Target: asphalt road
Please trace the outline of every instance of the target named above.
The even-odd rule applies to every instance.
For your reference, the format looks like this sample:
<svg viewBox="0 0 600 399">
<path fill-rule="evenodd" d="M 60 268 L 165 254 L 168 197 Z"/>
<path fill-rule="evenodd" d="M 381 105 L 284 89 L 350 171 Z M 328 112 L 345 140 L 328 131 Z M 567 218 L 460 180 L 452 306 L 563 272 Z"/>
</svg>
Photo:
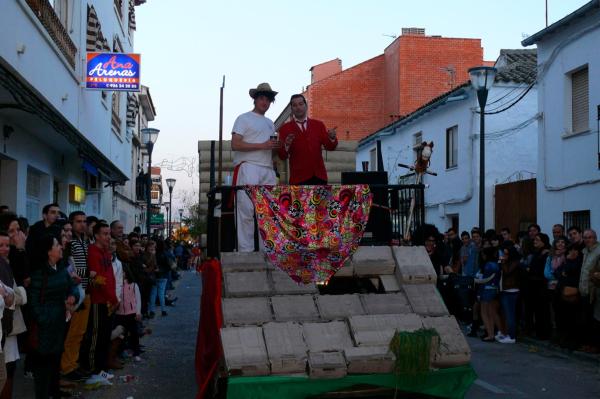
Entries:
<svg viewBox="0 0 600 399">
<path fill-rule="evenodd" d="M 168 307 L 169 316 L 153 319 L 149 324 L 153 331 L 152 335 L 143 338 L 142 342 L 146 347 L 143 363 L 128 363 L 124 370 L 117 372 L 116 376 L 128 374 L 135 376 L 137 380 L 126 383 L 117 380 L 113 386 L 102 388 L 96 391 L 75 390 L 75 394 L 80 398 L 91 399 L 129 399 L 194 398 L 196 391 L 194 372 L 194 357 L 196 334 L 199 316 L 199 301 L 201 290 L 201 278 L 194 272 L 183 272 L 175 291 L 179 299 L 175 307 Z M 503 345 L 496 343 L 485 343 L 477 339 L 469 338 L 473 354 L 472 364 L 479 377 L 467 394 L 466 399 L 493 398 L 560 398 L 575 399 L 600 398 L 600 362 L 586 361 L 541 347 L 523 344 Z M 18 369 L 14 398 L 33 398 L 32 381 L 23 379 L 21 367 Z"/>
</svg>

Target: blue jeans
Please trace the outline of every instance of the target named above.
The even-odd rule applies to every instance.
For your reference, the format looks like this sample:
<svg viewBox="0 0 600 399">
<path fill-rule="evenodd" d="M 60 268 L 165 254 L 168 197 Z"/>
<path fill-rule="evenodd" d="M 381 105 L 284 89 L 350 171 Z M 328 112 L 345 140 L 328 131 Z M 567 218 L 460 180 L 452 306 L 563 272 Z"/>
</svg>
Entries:
<svg viewBox="0 0 600 399">
<path fill-rule="evenodd" d="M 166 278 L 158 278 L 155 283 L 152 287 L 150 295 L 150 300 L 148 306 L 149 312 L 154 312 L 157 294 L 158 295 L 161 309 L 161 311 L 165 311 L 165 295 L 167 280 Z"/>
<path fill-rule="evenodd" d="M 506 322 L 508 335 L 513 339 L 517 338 L 516 337 L 516 308 L 519 292 L 510 292 L 502 291 L 500 297 L 502 309 Z"/>
</svg>

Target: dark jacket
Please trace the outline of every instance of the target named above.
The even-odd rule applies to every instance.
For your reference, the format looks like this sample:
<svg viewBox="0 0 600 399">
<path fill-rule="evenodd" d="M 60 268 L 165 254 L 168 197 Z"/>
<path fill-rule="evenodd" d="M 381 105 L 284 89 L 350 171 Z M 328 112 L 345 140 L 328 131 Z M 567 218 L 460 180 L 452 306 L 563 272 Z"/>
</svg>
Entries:
<svg viewBox="0 0 600 399">
<path fill-rule="evenodd" d="M 18 286 L 24 286 L 24 280 L 30 277 L 29 262 L 27 254 L 25 250 L 18 250 L 15 246 L 10 245 L 9 259 L 10 265 L 15 280 Z"/>
<path fill-rule="evenodd" d="M 567 258 L 564 263 L 553 272 L 557 279 L 557 289 L 559 293 L 565 286 L 578 288 L 580 280 L 580 276 L 582 264 L 580 259 L 578 258 L 573 260 Z"/>
<path fill-rule="evenodd" d="M 156 253 L 157 264 L 156 277 L 159 279 L 164 279 L 168 278 L 168 273 L 169 273 L 171 269 L 169 261 L 165 250 L 164 252 Z"/>
<path fill-rule="evenodd" d="M 519 278 L 521 274 L 519 269 L 520 265 L 518 260 L 515 260 L 511 262 L 502 263 L 501 267 L 502 271 L 502 290 L 516 289 L 520 289 L 520 283 Z"/>
<path fill-rule="evenodd" d="M 40 243 L 42 238 L 46 235 L 52 235 L 57 239 L 60 244 L 61 240 L 61 227 L 56 223 L 46 227 L 43 220 L 40 220 L 30 227 L 26 242 L 26 249 L 32 268 L 46 264 L 45 263 L 46 253 L 40 249 Z"/>
<path fill-rule="evenodd" d="M 65 268 L 59 264 L 55 270 L 46 263 L 32 272 L 31 281 L 28 291 L 28 301 L 33 319 L 38 325 L 38 340 L 39 344 L 38 351 L 43 354 L 57 354 L 62 353 L 67 324 L 65 301 L 69 295 L 73 295 L 77 300 L 79 295 L 75 285 Z"/>
</svg>

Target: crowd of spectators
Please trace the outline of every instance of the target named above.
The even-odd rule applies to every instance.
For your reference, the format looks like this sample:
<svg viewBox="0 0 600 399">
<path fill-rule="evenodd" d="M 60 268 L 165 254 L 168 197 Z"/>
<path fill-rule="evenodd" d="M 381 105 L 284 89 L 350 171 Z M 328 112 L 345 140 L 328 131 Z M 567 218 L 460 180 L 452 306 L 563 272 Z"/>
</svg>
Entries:
<svg viewBox="0 0 600 399">
<path fill-rule="evenodd" d="M 139 340 L 142 336 L 151 332 L 147 322 L 156 316 L 167 317 L 166 306 L 173 305 L 177 298 L 167 291 L 173 288 L 172 281 L 178 278 L 177 267 L 187 268 L 190 250 L 180 243 L 174 247 L 171 241 L 158 236 L 149 237 L 137 228 L 127 235 L 120 220 L 108 222 L 80 211 L 73 212 L 67 217 L 55 203 L 44 206 L 41 220 L 30 226 L 25 218 L 19 217 L 4 206 L 0 210 L 0 316 L 1 320 L 0 383 L 0 399 L 12 398 L 17 361 L 23 357 L 25 376 L 33 379 L 35 398 L 57 398 L 70 396 L 68 389 L 84 383 L 88 389 L 111 385 L 114 377 L 110 370 L 121 369 L 127 361 L 142 362 L 144 350 Z"/>
<path fill-rule="evenodd" d="M 521 336 L 541 340 L 549 340 L 554 344 L 572 350 L 600 353 L 600 245 L 595 231 L 591 229 L 582 230 L 576 226 L 571 226 L 566 230 L 560 223 L 553 226 L 551 236 L 542 232 L 539 225 L 531 224 L 526 231 L 519 232 L 514 237 L 509 229 L 480 231 L 476 228 L 459 234 L 452 228 L 442 235 L 434 226 L 428 225 L 423 227 L 418 238 L 425 247 L 438 275 L 438 288 L 450 312 L 465 325 L 468 335 L 481 338 L 485 342 L 515 343 Z"/>
</svg>

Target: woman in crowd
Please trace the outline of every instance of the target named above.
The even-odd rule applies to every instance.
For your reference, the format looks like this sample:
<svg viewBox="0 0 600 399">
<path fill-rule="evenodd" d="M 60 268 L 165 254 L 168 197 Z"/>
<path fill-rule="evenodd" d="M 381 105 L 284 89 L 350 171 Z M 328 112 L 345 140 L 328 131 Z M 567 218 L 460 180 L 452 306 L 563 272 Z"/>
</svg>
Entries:
<svg viewBox="0 0 600 399">
<path fill-rule="evenodd" d="M 141 306 L 141 296 L 139 288 L 135 281 L 134 275 L 131 269 L 128 265 L 124 265 L 123 270 L 123 280 L 122 293 L 120 299 L 119 306 L 116 313 L 115 325 L 119 325 L 123 326 L 126 332 L 129 346 L 133 352 L 134 360 L 141 361 L 140 357 L 141 352 L 139 343 L 138 322 L 142 321 Z"/>
<path fill-rule="evenodd" d="M 143 257 L 144 261 L 143 266 L 144 272 L 148 281 L 148 284 L 150 289 L 148 293 L 147 310 L 149 311 L 154 309 L 153 304 L 151 307 L 152 297 L 152 292 L 155 288 L 156 282 L 156 272 L 157 268 L 156 251 L 156 241 L 150 240 L 146 242 L 146 246 Z M 146 316 L 149 318 L 153 318 L 154 316 L 153 312 L 149 312 Z"/>
<path fill-rule="evenodd" d="M 556 316 L 556 323 L 559 345 L 572 350 L 578 348 L 578 318 L 581 314 L 580 299 L 578 289 L 579 285 L 582 261 L 580 246 L 571 244 L 567 247 L 565 261 L 554 271 L 554 275 L 557 279 L 555 308 Z"/>
<path fill-rule="evenodd" d="M 167 279 L 167 275 L 171 270 L 166 251 L 165 241 L 159 238 L 156 243 L 156 255 L 155 253 L 156 260 L 155 283 L 152 287 L 148 309 L 151 318 L 154 316 L 154 312 L 157 296 L 160 304 L 162 316 L 167 316 L 167 313 L 165 309 L 165 299 Z"/>
<path fill-rule="evenodd" d="M 66 329 L 66 319 L 78 300 L 78 293 L 66 269 L 59 264 L 62 257 L 62 247 L 56 238 L 48 235 L 41 238 L 40 247 L 44 254 L 45 259 L 43 264 L 36 267 L 31 277 L 31 284 L 29 288 L 29 303 L 32 311 L 33 323 L 30 333 L 30 341 L 32 352 L 28 355 L 33 356 L 33 368 L 36 399 L 55 397 L 60 397 L 59 381 L 60 363 Z"/>
<path fill-rule="evenodd" d="M 549 237 L 543 233 L 537 233 L 533 240 L 533 248 L 528 266 L 526 268 L 527 276 L 525 300 L 525 316 L 526 328 L 530 334 L 535 334 L 536 339 L 545 340 L 549 339 L 551 334 L 550 313 L 550 300 L 547 293 L 547 282 L 544 275 L 546 260 L 550 252 L 550 246 Z"/>
<path fill-rule="evenodd" d="M 557 277 L 555 273 L 557 269 L 565 263 L 566 257 L 566 250 L 568 239 L 563 236 L 559 236 L 553 242 L 551 251 L 546 260 L 544 275 L 547 281 L 547 295 L 550 301 L 553 313 L 553 318 L 556 322 L 557 302 L 561 299 L 556 289 L 557 285 Z"/>
<path fill-rule="evenodd" d="M 516 342 L 517 316 L 517 302 L 520 290 L 519 288 L 520 284 L 519 280 L 520 272 L 519 267 L 520 255 L 512 241 L 503 241 L 501 252 L 502 255 L 499 260 L 502 275 L 501 280 L 501 289 L 500 298 L 502 311 L 506 327 L 502 334 L 495 339 L 500 343 L 511 344 Z"/>
<path fill-rule="evenodd" d="M 494 342 L 495 338 L 495 327 L 500 331 L 500 323 L 498 299 L 499 285 L 501 273 L 498 264 L 497 249 L 490 245 L 483 249 L 481 253 L 481 269 L 482 279 L 486 282 L 479 287 L 479 297 L 481 305 L 481 313 L 486 333 L 487 334 L 481 339 L 485 342 Z"/>
</svg>

